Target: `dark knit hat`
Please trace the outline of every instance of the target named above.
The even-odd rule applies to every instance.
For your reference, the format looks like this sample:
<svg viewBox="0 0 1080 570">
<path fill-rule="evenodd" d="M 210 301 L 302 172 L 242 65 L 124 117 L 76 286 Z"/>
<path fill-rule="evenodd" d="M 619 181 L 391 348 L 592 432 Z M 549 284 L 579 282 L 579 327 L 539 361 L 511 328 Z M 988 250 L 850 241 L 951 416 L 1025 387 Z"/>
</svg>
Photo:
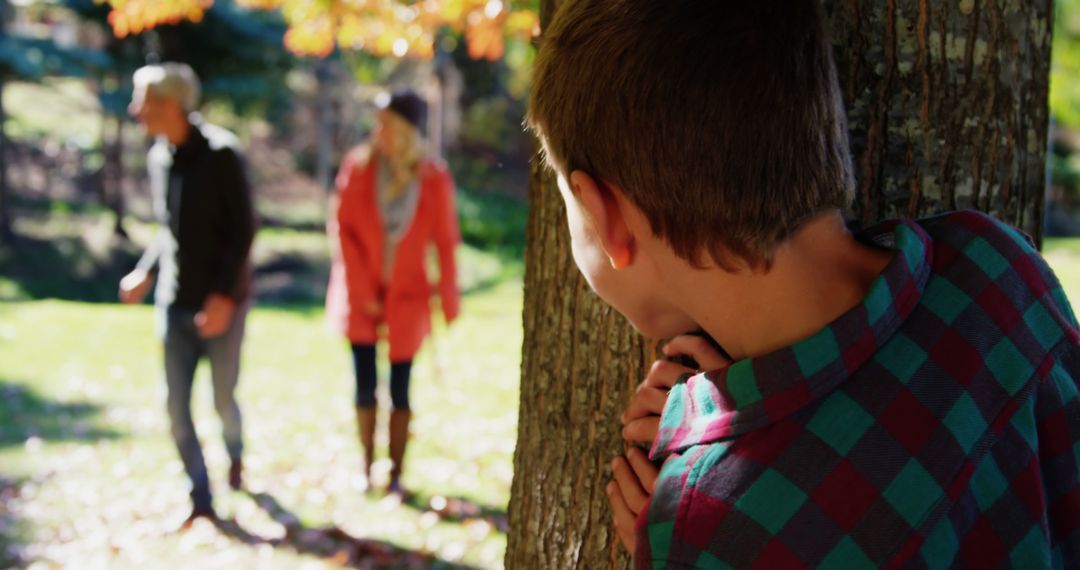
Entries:
<svg viewBox="0 0 1080 570">
<path fill-rule="evenodd" d="M 394 112 L 418 129 L 422 128 L 426 120 L 427 110 L 427 105 L 423 99 L 413 91 L 408 89 L 393 92 L 388 98 L 382 98 L 378 103 L 380 108 L 387 109 Z"/>
</svg>

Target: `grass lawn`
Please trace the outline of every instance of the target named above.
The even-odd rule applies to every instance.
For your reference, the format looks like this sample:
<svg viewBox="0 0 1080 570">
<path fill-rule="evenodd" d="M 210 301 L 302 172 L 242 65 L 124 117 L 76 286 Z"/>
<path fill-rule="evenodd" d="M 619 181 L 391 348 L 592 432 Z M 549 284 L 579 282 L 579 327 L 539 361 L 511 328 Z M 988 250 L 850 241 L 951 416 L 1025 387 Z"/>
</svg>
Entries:
<svg viewBox="0 0 1080 570">
<path fill-rule="evenodd" d="M 1044 256 L 1052 267 L 1060 280 L 1075 310 L 1080 310 L 1080 258 L 1080 238 L 1049 238 L 1044 245 Z"/>
<path fill-rule="evenodd" d="M 230 492 L 223 481 L 227 464 L 209 388 L 208 369 L 200 370 L 193 405 L 220 512 L 227 521 L 218 528 L 205 524 L 185 533 L 172 532 L 188 508 L 184 475 L 168 434 L 159 345 L 153 333 L 153 308 L 56 301 L 0 303 L 0 548 L 0 567 L 34 563 L 36 568 L 314 568 L 372 564 L 381 567 L 501 567 L 517 414 L 521 295 L 520 279 L 507 279 L 465 297 L 461 320 L 426 344 L 414 367 L 413 401 L 416 415 L 404 482 L 417 496 L 405 506 L 355 488 L 360 465 L 352 403 L 351 366 L 344 341 L 324 328 L 321 309 L 256 308 L 250 317 L 239 396 L 244 411 L 248 493 Z M 376 463 L 376 482 L 385 481 L 389 461 Z M 378 456 L 385 458 L 385 436 Z"/>
</svg>

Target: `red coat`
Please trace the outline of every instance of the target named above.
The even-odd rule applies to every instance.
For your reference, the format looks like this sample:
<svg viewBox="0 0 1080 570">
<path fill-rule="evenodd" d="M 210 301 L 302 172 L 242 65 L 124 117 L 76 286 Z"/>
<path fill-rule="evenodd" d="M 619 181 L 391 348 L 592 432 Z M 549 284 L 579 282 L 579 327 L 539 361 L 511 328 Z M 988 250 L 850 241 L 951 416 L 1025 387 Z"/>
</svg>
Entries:
<svg viewBox="0 0 1080 570">
<path fill-rule="evenodd" d="M 331 219 L 328 228 L 332 239 L 337 238 L 340 248 L 333 261 L 327 295 L 327 316 L 332 326 L 343 333 L 353 344 L 374 344 L 378 338 L 378 325 L 384 321 L 388 326 L 391 362 L 411 360 L 430 329 L 430 299 L 433 289 L 425 270 L 425 261 L 429 243 L 436 246 L 440 270 L 438 289 L 444 314 L 449 322 L 458 315 L 459 305 L 454 249 L 460 238 L 453 194 L 453 181 L 444 164 L 428 160 L 422 163 L 419 173 L 419 197 L 412 223 L 399 243 L 383 299 L 383 318 L 372 318 L 360 308 L 378 298 L 383 264 L 384 238 L 380 211 L 376 199 L 376 164 L 361 153 L 353 152 L 346 157 L 336 181 L 339 198 L 336 220 Z"/>
</svg>

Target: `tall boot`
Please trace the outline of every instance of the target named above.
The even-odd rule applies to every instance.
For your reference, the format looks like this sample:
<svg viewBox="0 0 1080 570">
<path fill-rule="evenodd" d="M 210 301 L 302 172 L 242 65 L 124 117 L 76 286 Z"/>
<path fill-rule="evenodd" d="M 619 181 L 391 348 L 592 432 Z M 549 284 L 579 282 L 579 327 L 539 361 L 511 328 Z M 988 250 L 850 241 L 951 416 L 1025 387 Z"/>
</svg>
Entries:
<svg viewBox="0 0 1080 570">
<path fill-rule="evenodd" d="M 387 491 L 392 494 L 404 496 L 406 493 L 400 482 L 409 432 L 409 425 L 412 411 L 395 409 L 391 411 L 389 425 L 389 453 L 392 464 L 390 475 L 390 480 Z"/>
<path fill-rule="evenodd" d="M 374 439 L 376 426 L 377 410 L 376 406 L 366 407 L 359 406 L 356 408 L 358 429 L 363 458 L 363 466 L 362 468 L 365 479 L 365 485 L 370 489 L 370 480 L 371 468 L 374 457 Z"/>
</svg>

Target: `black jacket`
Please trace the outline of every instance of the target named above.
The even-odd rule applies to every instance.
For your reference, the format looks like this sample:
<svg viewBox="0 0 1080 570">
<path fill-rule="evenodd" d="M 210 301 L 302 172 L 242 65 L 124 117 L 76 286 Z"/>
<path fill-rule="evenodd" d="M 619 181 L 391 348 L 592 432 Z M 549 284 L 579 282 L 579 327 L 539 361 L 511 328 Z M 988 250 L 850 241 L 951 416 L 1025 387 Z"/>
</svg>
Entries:
<svg viewBox="0 0 1080 570">
<path fill-rule="evenodd" d="M 155 144 L 148 153 L 148 166 L 155 216 L 163 226 L 157 238 L 139 262 L 139 267 L 148 271 L 158 268 L 159 273 L 155 297 L 157 305 L 199 309 L 210 293 L 223 293 L 240 303 L 251 295 L 251 268 L 249 254 L 255 231 L 255 224 L 251 193 L 236 137 L 225 129 L 194 120 L 186 143 L 175 148 L 162 141 Z"/>
</svg>

